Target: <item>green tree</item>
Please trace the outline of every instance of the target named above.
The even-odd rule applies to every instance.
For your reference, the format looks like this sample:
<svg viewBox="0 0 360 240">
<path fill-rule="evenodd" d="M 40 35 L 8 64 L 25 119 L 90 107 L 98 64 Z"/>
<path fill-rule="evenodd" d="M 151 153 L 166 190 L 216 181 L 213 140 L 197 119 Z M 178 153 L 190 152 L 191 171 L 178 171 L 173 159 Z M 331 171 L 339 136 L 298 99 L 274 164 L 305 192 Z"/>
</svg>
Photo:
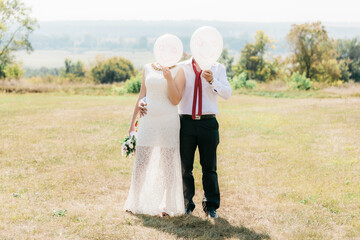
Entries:
<svg viewBox="0 0 360 240">
<path fill-rule="evenodd" d="M 234 74 L 233 69 L 232 71 L 232 66 L 234 59 L 234 57 L 230 56 L 227 48 L 224 48 L 220 57 L 218 61 L 218 62 L 223 63 L 226 68 L 226 72 L 229 79 L 233 78 Z"/>
<path fill-rule="evenodd" d="M 360 41 L 356 38 L 349 40 L 343 39 L 345 40 L 338 40 L 337 43 L 337 60 L 341 62 L 342 63 L 342 67 L 341 69 L 343 80 L 347 80 L 352 79 L 357 82 L 359 82 L 360 80 Z"/>
<path fill-rule="evenodd" d="M 276 56 L 271 58 L 271 61 L 268 61 L 266 66 L 269 70 L 269 75 L 268 79 L 270 80 L 281 79 L 279 80 L 284 80 L 288 77 L 287 68 L 286 66 L 287 64 L 286 58 L 285 60 L 280 56 Z"/>
<path fill-rule="evenodd" d="M 83 77 L 85 76 L 86 72 L 83 61 L 78 60 L 78 61 L 74 63 L 69 59 L 65 59 L 65 66 L 64 73 L 61 75 L 66 76 Z"/>
<path fill-rule="evenodd" d="M 292 53 L 289 60 L 293 67 L 293 72 L 299 71 L 300 74 L 305 73 L 306 78 L 319 81 L 330 81 L 339 80 L 341 76 L 340 66 L 336 60 L 336 54 L 334 42 L 328 35 L 324 25 L 320 22 L 315 22 L 313 23 L 308 23 L 297 25 L 298 24 L 293 24 L 287 37 Z"/>
<path fill-rule="evenodd" d="M 120 57 L 114 57 L 107 60 L 98 62 L 97 65 L 92 68 L 91 72 L 96 82 L 102 83 L 106 83 L 121 82 L 125 81 L 136 75 L 137 72 L 130 60 Z"/>
<path fill-rule="evenodd" d="M 20 78 L 23 76 L 23 72 L 22 68 L 20 64 L 10 64 L 12 65 L 7 65 L 4 70 L 6 77 L 11 78 L 19 79 Z"/>
<path fill-rule="evenodd" d="M 5 70 L 8 65 L 14 64 L 15 58 L 13 54 L 15 51 L 25 49 L 28 53 L 32 51 L 32 46 L 29 40 L 30 34 L 34 31 L 37 26 L 37 22 L 36 19 L 30 17 L 31 9 L 25 6 L 25 4 L 19 0 L 0 0 L 0 78 L 5 78 L 6 74 Z"/>
<path fill-rule="evenodd" d="M 270 61 L 266 60 L 265 56 L 270 48 L 274 48 L 273 41 L 270 37 L 263 32 L 265 31 L 258 31 L 255 36 L 255 43 L 247 43 L 241 51 L 241 55 L 238 64 L 234 66 L 233 70 L 235 71 L 235 75 L 245 72 L 249 79 L 255 79 L 260 81 L 264 81 L 270 78 L 272 73 L 269 65 Z"/>
</svg>

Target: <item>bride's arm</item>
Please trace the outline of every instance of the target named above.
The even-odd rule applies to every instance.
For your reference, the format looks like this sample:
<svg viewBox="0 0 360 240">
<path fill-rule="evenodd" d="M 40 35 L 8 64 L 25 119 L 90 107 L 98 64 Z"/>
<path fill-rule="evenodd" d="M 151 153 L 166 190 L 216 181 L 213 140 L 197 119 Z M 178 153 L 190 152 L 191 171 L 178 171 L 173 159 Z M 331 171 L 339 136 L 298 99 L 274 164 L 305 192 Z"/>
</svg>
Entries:
<svg viewBox="0 0 360 240">
<path fill-rule="evenodd" d="M 145 72 L 143 69 L 142 80 L 142 81 L 140 90 L 138 98 L 134 109 L 132 118 L 129 130 L 129 134 L 133 131 L 135 131 L 135 123 L 138 116 L 140 110 L 139 105 L 139 103 L 146 94 L 145 77 Z"/>
<path fill-rule="evenodd" d="M 174 79 L 172 77 L 170 70 L 167 68 L 163 68 L 163 72 L 164 76 L 167 80 L 168 90 L 168 96 L 170 100 L 173 105 L 177 105 L 181 100 L 184 87 L 185 83 L 185 77 L 184 72 L 182 68 L 179 69 Z"/>
</svg>

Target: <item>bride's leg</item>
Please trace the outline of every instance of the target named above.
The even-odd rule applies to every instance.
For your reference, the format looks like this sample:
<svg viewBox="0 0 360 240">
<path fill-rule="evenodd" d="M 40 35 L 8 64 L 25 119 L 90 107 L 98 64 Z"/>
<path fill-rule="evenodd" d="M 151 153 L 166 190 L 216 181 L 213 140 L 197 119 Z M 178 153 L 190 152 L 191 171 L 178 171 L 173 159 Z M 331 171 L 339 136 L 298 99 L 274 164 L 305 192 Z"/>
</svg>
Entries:
<svg viewBox="0 0 360 240">
<path fill-rule="evenodd" d="M 146 171 L 150 160 L 153 147 L 143 146 L 137 146 L 136 149 L 136 153 L 134 166 L 133 173 L 133 192 L 135 196 L 134 199 L 134 206 L 138 206 L 139 202 L 139 194 L 141 190 L 145 180 Z"/>
<path fill-rule="evenodd" d="M 166 211 L 167 208 L 173 204 L 173 200 L 174 196 L 172 196 L 171 191 L 174 186 L 175 182 L 175 176 L 174 172 L 175 166 L 175 161 L 174 157 L 175 153 L 175 148 L 170 148 L 162 147 L 160 151 L 161 157 L 160 159 L 162 179 L 164 184 L 165 192 L 165 207 L 164 211 Z M 165 212 L 167 215 L 168 213 Z"/>
</svg>

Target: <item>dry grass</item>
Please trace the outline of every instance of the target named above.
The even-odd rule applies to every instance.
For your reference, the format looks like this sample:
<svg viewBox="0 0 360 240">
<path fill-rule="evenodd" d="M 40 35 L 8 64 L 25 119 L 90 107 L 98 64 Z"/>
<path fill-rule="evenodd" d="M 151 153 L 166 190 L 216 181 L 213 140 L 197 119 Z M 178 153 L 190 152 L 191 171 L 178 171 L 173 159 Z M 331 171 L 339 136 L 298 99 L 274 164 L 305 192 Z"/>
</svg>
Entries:
<svg viewBox="0 0 360 240">
<path fill-rule="evenodd" d="M 357 84 L 350 82 L 351 83 L 346 83 L 339 87 L 331 86 L 333 87 L 324 88 L 323 91 L 329 93 L 337 94 L 345 96 L 349 96 L 358 97 L 360 96 L 360 85 L 358 82 Z"/>
<path fill-rule="evenodd" d="M 3 95 L 0 99 L 0 239 L 172 239 L 176 238 L 209 239 L 360 239 L 360 98 L 316 99 L 278 99 L 235 95 L 228 101 L 220 101 L 221 112 L 219 116 L 221 139 L 218 155 L 218 169 L 222 200 L 219 211 L 220 219 L 216 221 L 206 219 L 200 209 L 202 195 L 201 184 L 201 170 L 197 156 L 195 168 L 197 207 L 193 216 L 163 219 L 141 215 L 135 216 L 122 211 L 130 183 L 133 160 L 122 157 L 119 141 L 126 132 L 136 96 L 58 96 L 43 94 Z M 53 210 L 67 209 L 67 216 L 53 216 Z"/>
<path fill-rule="evenodd" d="M 28 79 L 23 79 L 15 80 L 17 79 L 7 80 L 0 80 L 0 93 L 14 93 L 18 94 L 35 93 L 46 93 L 67 94 L 92 95 L 119 95 L 118 91 L 114 91 L 114 87 L 124 86 L 124 83 L 108 84 L 99 84 L 91 83 L 90 81 L 86 82 L 71 82 L 70 79 L 58 77 L 50 76 L 45 78 L 39 77 L 35 77 Z"/>
</svg>

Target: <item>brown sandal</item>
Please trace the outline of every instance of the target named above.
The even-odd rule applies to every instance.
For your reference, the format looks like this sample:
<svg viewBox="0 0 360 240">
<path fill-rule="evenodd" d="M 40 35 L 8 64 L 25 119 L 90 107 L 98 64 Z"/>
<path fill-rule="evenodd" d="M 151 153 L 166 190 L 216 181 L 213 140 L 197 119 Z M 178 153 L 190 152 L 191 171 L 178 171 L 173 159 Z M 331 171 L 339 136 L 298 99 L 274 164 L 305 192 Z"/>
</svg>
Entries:
<svg viewBox="0 0 360 240">
<path fill-rule="evenodd" d="M 170 215 L 165 212 L 163 212 L 159 214 L 160 218 L 165 217 Z"/>
</svg>

